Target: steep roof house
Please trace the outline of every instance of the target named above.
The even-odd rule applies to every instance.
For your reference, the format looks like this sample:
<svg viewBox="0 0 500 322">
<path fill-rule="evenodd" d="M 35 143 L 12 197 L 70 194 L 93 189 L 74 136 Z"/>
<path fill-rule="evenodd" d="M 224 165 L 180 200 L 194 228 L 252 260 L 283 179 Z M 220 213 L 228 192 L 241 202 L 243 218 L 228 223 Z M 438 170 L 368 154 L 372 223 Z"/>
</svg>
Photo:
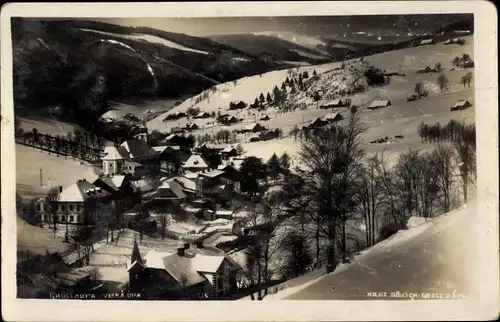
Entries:
<svg viewBox="0 0 500 322">
<path fill-rule="evenodd" d="M 111 146 L 106 147 L 104 151 L 104 155 L 101 159 L 103 163 L 103 171 L 105 175 L 109 175 L 120 174 L 129 171 L 131 167 L 136 168 L 140 165 L 149 170 L 157 170 L 159 167 L 158 156 L 159 158 L 159 153 L 150 147 L 145 141 L 137 139 L 132 139 L 124 142 L 119 147 Z M 129 162 L 126 167 L 125 162 Z M 134 164 L 130 164 L 130 162 L 134 162 Z"/>
<path fill-rule="evenodd" d="M 237 289 L 237 276 L 241 269 L 239 265 L 222 251 L 214 247 L 204 246 L 201 242 L 194 245 L 186 244 L 173 252 L 151 250 L 145 255 L 144 260 L 140 256 L 134 255 L 134 251 L 127 267 L 129 274 L 130 284 L 135 292 L 141 292 L 146 299 L 219 299 L 232 295 Z"/>
<path fill-rule="evenodd" d="M 192 154 L 187 161 L 183 163 L 182 167 L 184 171 L 190 171 L 195 172 L 208 169 L 209 168 L 208 164 L 203 158 L 200 154 Z"/>
<path fill-rule="evenodd" d="M 73 233 L 75 229 L 74 225 L 93 225 L 97 216 L 103 215 L 107 211 L 112 195 L 105 190 L 91 183 L 84 179 L 80 179 L 75 183 L 65 188 L 59 187 L 59 192 L 53 200 L 49 201 L 42 199 L 38 201 L 37 206 L 38 217 L 42 224 L 53 223 L 71 226 L 69 233 Z"/>
<path fill-rule="evenodd" d="M 323 120 L 320 118 L 316 118 L 310 123 L 309 127 L 312 128 L 316 128 L 324 126 L 328 124 L 328 121 Z"/>
<path fill-rule="evenodd" d="M 336 112 L 334 112 L 329 114 L 324 118 L 329 122 L 335 122 L 339 121 L 343 119 L 343 117 L 340 113 Z"/>
</svg>

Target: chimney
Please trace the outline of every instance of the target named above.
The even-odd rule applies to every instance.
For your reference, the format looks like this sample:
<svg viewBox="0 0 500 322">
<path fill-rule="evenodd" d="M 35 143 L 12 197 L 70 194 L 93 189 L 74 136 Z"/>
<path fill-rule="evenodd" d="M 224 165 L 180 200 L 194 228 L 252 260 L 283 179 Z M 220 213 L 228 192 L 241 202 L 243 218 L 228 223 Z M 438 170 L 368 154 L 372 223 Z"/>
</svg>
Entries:
<svg viewBox="0 0 500 322">
<path fill-rule="evenodd" d="M 59 192 L 60 194 L 63 190 L 63 186 L 59 186 Z"/>
<path fill-rule="evenodd" d="M 178 253 L 177 251 L 178 256 L 182 256 L 181 257 L 185 256 L 185 249 L 183 248 L 178 248 Z"/>
</svg>

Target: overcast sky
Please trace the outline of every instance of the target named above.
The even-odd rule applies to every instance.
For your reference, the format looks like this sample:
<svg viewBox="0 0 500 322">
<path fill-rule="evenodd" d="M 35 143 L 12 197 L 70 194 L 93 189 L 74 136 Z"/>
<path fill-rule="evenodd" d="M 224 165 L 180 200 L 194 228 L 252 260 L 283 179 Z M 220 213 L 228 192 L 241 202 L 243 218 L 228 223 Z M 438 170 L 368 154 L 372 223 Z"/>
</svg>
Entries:
<svg viewBox="0 0 500 322">
<path fill-rule="evenodd" d="M 310 17 L 246 17 L 202 18 L 116 18 L 92 19 L 99 21 L 127 26 L 145 26 L 173 32 L 183 33 L 195 36 L 204 36 L 222 34 L 230 34 L 269 31 L 287 31 L 302 32 L 308 34 L 323 34 L 333 32 L 341 32 L 347 28 L 352 31 L 367 31 L 367 29 L 400 29 L 406 31 L 410 28 L 414 32 L 433 30 L 454 21 L 464 19 L 464 15 L 415 15 L 395 16 L 352 16 L 348 17 L 334 16 Z"/>
</svg>

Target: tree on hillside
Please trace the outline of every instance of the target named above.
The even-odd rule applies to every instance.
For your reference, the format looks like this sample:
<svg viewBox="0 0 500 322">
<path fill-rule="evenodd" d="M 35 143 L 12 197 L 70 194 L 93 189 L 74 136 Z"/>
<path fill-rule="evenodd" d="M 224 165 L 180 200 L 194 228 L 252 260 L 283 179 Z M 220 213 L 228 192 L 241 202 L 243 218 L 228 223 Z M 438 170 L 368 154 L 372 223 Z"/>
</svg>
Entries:
<svg viewBox="0 0 500 322">
<path fill-rule="evenodd" d="M 259 97 L 259 101 L 263 103 L 265 100 L 265 98 L 262 92 Z"/>
<path fill-rule="evenodd" d="M 40 145 L 40 134 L 37 128 L 36 127 L 32 129 L 32 136 L 33 144 L 36 145 Z"/>
<path fill-rule="evenodd" d="M 442 68 L 442 66 L 440 62 L 438 62 L 435 64 L 434 71 L 436 72 L 440 72 Z"/>
<path fill-rule="evenodd" d="M 257 99 L 259 98 L 255 98 L 255 100 L 253 104 L 253 107 L 258 107 L 260 105 L 260 101 Z"/>
<path fill-rule="evenodd" d="M 281 173 L 286 175 L 289 173 L 290 167 L 290 158 L 289 156 L 285 151 L 281 157 L 280 157 L 279 161 L 280 165 L 280 169 Z"/>
<path fill-rule="evenodd" d="M 446 145 L 440 145 L 432 152 L 428 171 L 429 169 L 430 174 L 435 180 L 436 187 L 440 195 L 438 200 L 441 204 L 442 208 L 445 213 L 449 212 L 451 208 L 454 180 L 453 162 L 454 154 L 452 148 Z"/>
<path fill-rule="evenodd" d="M 328 240 L 327 253 L 327 272 L 332 272 L 337 265 L 336 244 L 338 237 L 337 226 L 342 227 L 341 236 L 343 257 L 346 253 L 346 238 L 345 225 L 350 204 L 353 197 L 353 182 L 364 153 L 360 136 L 366 129 L 360 121 L 359 115 L 356 109 L 352 109 L 349 123 L 345 126 L 327 128 L 321 135 L 314 136 L 308 141 L 302 143 L 299 158 L 303 166 L 308 195 L 312 197 L 317 207 L 316 212 L 317 224 L 326 223 L 326 235 Z"/>
<path fill-rule="evenodd" d="M 281 86 L 281 90 L 284 91 L 286 91 L 286 85 L 284 81 Z"/>
<path fill-rule="evenodd" d="M 463 194 L 464 198 L 464 203 L 468 203 L 468 184 L 474 181 L 476 174 L 476 153 L 475 142 L 460 137 L 454 144 L 456 152 L 457 163 L 458 163 L 462 181 Z M 462 124 L 464 128 L 464 132 L 472 132 L 473 128 L 467 128 Z"/>
<path fill-rule="evenodd" d="M 442 93 L 443 92 L 449 89 L 449 81 L 445 75 L 443 74 L 442 74 L 438 77 L 437 82 L 437 83 Z"/>
<path fill-rule="evenodd" d="M 290 80 L 288 76 L 287 77 L 285 81 L 285 84 L 288 84 L 286 85 L 290 84 Z"/>
<path fill-rule="evenodd" d="M 274 179 L 276 179 L 278 176 L 280 172 L 280 161 L 275 153 L 274 153 L 268 161 L 267 164 L 267 169 L 270 176 Z"/>
<path fill-rule="evenodd" d="M 290 136 L 291 135 L 293 136 L 296 141 L 297 139 L 298 134 L 300 131 L 297 125 L 294 125 L 294 126 L 290 132 Z"/>
<path fill-rule="evenodd" d="M 461 82 L 465 88 L 466 83 L 468 88 L 469 87 L 470 87 L 473 76 L 472 72 L 468 72 L 462 77 Z"/>
<path fill-rule="evenodd" d="M 240 178 L 240 185 L 242 191 L 246 191 L 253 195 L 259 191 L 259 180 L 262 180 L 266 178 L 267 171 L 266 166 L 261 159 L 253 156 L 249 156 L 242 163 L 240 170 L 241 175 Z"/>
<path fill-rule="evenodd" d="M 309 77 L 309 75 L 307 71 L 304 71 L 302 75 L 302 76 L 304 79 L 308 79 Z"/>
<path fill-rule="evenodd" d="M 314 70 L 312 74 L 314 76 L 318 75 L 317 74 L 316 70 Z"/>
<path fill-rule="evenodd" d="M 423 84 L 421 82 L 417 82 L 419 83 L 416 83 L 414 88 L 415 94 L 417 94 L 420 100 L 423 96 L 427 96 L 425 94 L 425 90 Z"/>
<path fill-rule="evenodd" d="M 49 214 L 49 227 L 53 226 L 52 227 L 54 236 L 55 239 L 57 230 L 58 218 L 57 214 L 59 209 L 59 203 L 58 205 L 59 197 L 59 189 L 56 187 L 52 187 L 47 193 L 44 198 L 43 202 L 45 211 Z"/>
<path fill-rule="evenodd" d="M 273 101 L 273 100 L 269 92 L 268 91 L 266 98 L 267 103 L 271 104 Z"/>
<path fill-rule="evenodd" d="M 379 208 L 381 207 L 383 200 L 383 188 L 379 176 L 379 169 L 381 161 L 378 155 L 375 156 L 368 158 L 363 166 L 359 168 L 358 178 L 358 184 L 356 188 L 357 192 L 355 195 L 356 210 L 363 216 L 366 233 L 366 242 L 368 247 L 376 243 L 376 232 Z"/>
<path fill-rule="evenodd" d="M 280 103 L 282 100 L 282 93 L 276 85 L 273 89 L 273 98 L 275 103 Z"/>
<path fill-rule="evenodd" d="M 462 61 L 462 59 L 461 58 L 457 56 L 458 57 L 455 57 L 452 61 L 452 65 L 458 67 L 461 65 Z"/>
</svg>

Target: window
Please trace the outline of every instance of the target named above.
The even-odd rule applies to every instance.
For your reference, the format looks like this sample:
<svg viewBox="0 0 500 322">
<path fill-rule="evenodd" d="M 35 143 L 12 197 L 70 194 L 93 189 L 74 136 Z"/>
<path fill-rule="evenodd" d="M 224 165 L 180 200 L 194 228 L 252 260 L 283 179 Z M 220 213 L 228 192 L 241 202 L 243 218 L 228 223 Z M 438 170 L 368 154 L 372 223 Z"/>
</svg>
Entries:
<svg viewBox="0 0 500 322">
<path fill-rule="evenodd" d="M 38 203 L 37 205 L 37 209 L 38 211 L 42 211 L 41 203 Z"/>
<path fill-rule="evenodd" d="M 62 205 L 60 204 L 57 205 L 57 210 L 60 211 L 62 210 Z"/>
<path fill-rule="evenodd" d="M 61 216 L 61 222 L 65 223 L 66 221 L 66 216 Z"/>
<path fill-rule="evenodd" d="M 74 210 L 74 205 L 72 204 L 69 205 L 69 210 L 72 211 Z"/>
<path fill-rule="evenodd" d="M 45 216 L 43 215 L 44 214 L 40 215 L 40 218 L 42 222 L 45 220 Z"/>
<path fill-rule="evenodd" d="M 71 215 L 69 217 L 69 222 L 74 222 L 74 217 L 75 216 Z"/>
<path fill-rule="evenodd" d="M 83 207 L 79 204 L 77 204 L 76 209 L 78 211 L 80 211 L 82 208 Z"/>
</svg>

